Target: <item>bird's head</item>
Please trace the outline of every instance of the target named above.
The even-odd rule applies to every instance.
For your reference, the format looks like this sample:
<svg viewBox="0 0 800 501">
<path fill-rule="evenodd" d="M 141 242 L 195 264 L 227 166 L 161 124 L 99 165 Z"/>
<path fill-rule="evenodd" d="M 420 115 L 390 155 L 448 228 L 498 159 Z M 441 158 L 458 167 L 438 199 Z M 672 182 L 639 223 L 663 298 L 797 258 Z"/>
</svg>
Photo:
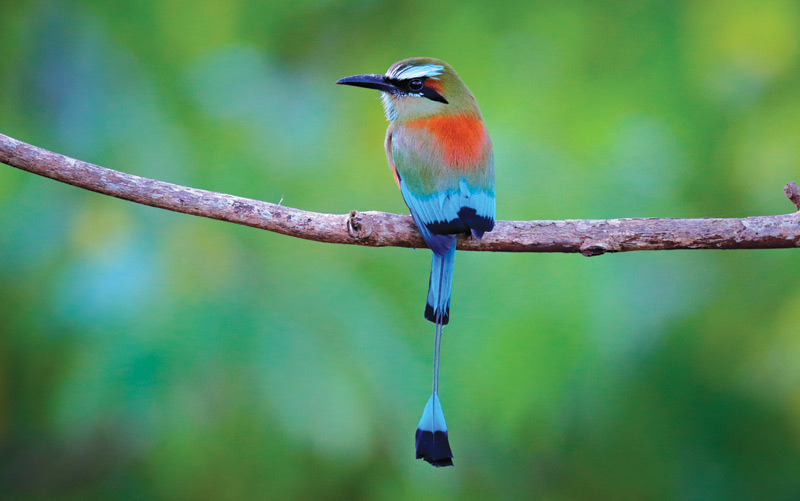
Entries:
<svg viewBox="0 0 800 501">
<path fill-rule="evenodd" d="M 340 79 L 335 83 L 380 90 L 387 118 L 391 121 L 416 119 L 439 114 L 472 114 L 480 117 L 479 108 L 473 96 L 450 65 L 438 59 L 418 57 L 402 60 L 392 65 L 387 71 L 385 75 L 373 74 L 356 75 Z"/>
</svg>

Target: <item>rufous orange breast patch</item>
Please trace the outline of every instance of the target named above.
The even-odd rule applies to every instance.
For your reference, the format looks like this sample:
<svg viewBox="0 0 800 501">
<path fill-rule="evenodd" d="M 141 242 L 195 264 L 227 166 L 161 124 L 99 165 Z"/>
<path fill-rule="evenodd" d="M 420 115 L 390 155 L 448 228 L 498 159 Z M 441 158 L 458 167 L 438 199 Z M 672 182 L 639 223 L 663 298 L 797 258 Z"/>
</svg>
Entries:
<svg viewBox="0 0 800 501">
<path fill-rule="evenodd" d="M 457 115 L 437 117 L 407 122 L 405 126 L 412 129 L 427 129 L 441 149 L 444 162 L 450 167 L 468 170 L 482 164 L 485 159 L 486 143 L 488 137 L 482 120 L 461 114 Z"/>
</svg>

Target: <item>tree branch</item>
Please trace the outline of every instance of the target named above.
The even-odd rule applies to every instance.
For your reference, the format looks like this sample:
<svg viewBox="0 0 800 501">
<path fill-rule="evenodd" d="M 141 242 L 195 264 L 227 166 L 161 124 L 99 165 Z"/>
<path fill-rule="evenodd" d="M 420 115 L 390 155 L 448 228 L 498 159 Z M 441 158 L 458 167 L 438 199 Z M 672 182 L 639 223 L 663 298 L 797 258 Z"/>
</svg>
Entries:
<svg viewBox="0 0 800 501">
<path fill-rule="evenodd" d="M 337 215 L 311 212 L 226 194 L 191 188 L 115 171 L 48 151 L 0 134 L 0 162 L 33 173 L 85 189 L 150 206 L 239 224 L 315 241 L 370 246 L 426 247 L 410 216 L 371 211 Z M 633 218 L 601 220 L 521 221 L 499 221 L 494 229 L 480 241 L 465 237 L 459 238 L 458 249 L 488 251 L 581 253 L 587 256 L 638 250 L 699 249 L 746 249 L 791 248 L 800 246 L 800 212 L 790 214 L 741 218 L 662 219 L 656 218 Z M 785 195 L 800 209 L 800 188 L 793 182 L 784 187 Z"/>
</svg>

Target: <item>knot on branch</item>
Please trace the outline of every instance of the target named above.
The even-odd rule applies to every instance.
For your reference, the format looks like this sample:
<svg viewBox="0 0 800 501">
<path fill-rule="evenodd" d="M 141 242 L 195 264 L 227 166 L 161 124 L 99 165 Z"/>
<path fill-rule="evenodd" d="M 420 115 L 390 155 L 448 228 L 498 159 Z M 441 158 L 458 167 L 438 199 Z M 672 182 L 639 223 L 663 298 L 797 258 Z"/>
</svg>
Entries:
<svg viewBox="0 0 800 501">
<path fill-rule="evenodd" d="M 373 229 L 373 224 L 372 219 L 370 216 L 357 212 L 356 210 L 352 210 L 347 219 L 347 228 L 350 236 L 360 241 L 366 240 L 372 235 Z"/>
<path fill-rule="evenodd" d="M 592 257 L 602 255 L 608 252 L 617 252 L 620 250 L 619 246 L 605 240 L 586 239 L 582 243 L 579 250 L 581 254 L 587 257 Z"/>
<path fill-rule="evenodd" d="M 800 187 L 794 182 L 790 182 L 785 185 L 784 190 L 785 195 L 789 198 L 798 210 L 800 212 Z"/>
</svg>

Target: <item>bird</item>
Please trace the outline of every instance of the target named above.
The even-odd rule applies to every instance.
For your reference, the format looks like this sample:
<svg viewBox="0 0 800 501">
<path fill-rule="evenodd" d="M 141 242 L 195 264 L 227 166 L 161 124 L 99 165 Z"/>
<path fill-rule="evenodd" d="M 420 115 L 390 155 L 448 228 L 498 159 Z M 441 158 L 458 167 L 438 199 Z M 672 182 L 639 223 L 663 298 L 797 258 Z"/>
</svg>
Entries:
<svg viewBox="0 0 800 501">
<path fill-rule="evenodd" d="M 439 364 L 443 326 L 449 322 L 453 270 L 457 236 L 464 233 L 478 239 L 494 228 L 496 211 L 493 148 L 476 99 L 451 66 L 438 58 L 414 57 L 395 62 L 385 74 L 361 74 L 338 79 L 337 84 L 380 90 L 385 114 L 389 123 L 384 143 L 387 160 L 403 198 L 420 233 L 433 254 L 424 317 L 435 325 L 432 392 L 425 406 L 415 434 L 416 457 L 438 467 L 454 465 L 446 424 L 439 396 Z"/>
</svg>

